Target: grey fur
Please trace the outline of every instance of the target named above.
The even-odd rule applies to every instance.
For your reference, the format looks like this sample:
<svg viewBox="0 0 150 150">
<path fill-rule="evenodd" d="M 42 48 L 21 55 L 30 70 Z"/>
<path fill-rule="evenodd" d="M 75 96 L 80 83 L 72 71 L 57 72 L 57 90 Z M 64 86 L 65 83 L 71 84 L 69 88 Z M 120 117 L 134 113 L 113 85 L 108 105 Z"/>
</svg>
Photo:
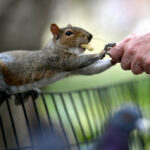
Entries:
<svg viewBox="0 0 150 150">
<path fill-rule="evenodd" d="M 57 81 L 66 77 L 70 75 L 90 75 L 100 73 L 106 70 L 112 66 L 111 60 L 102 60 L 107 53 L 107 49 L 106 47 L 102 53 L 92 54 L 83 54 L 84 49 L 79 46 L 84 43 L 88 43 L 91 39 L 92 35 L 85 30 L 80 28 L 72 27 L 68 27 L 75 31 L 73 31 L 76 37 L 72 37 L 69 42 L 67 37 L 65 37 L 65 31 L 67 28 L 60 29 L 60 33 L 57 40 L 55 34 L 52 40 L 48 42 L 47 46 L 43 50 L 29 51 L 14 51 L 2 53 L 0 55 L 0 90 L 1 94 L 4 91 L 10 95 L 13 94 L 22 93 L 31 90 L 35 88 L 39 88 Z"/>
</svg>

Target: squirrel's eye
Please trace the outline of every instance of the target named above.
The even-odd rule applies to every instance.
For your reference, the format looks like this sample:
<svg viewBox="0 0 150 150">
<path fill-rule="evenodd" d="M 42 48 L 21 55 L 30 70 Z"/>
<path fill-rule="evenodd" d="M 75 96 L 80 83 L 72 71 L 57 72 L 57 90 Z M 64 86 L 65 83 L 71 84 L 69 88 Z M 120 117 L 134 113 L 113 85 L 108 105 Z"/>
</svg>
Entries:
<svg viewBox="0 0 150 150">
<path fill-rule="evenodd" d="M 69 36 L 74 33 L 70 31 L 68 31 L 67 30 L 66 35 Z"/>
</svg>

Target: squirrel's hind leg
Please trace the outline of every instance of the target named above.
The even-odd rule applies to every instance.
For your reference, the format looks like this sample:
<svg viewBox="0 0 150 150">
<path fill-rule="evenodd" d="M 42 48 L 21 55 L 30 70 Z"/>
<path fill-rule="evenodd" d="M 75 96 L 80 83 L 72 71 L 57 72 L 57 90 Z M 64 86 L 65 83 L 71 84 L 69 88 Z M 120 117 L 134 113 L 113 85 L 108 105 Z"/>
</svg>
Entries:
<svg viewBox="0 0 150 150">
<path fill-rule="evenodd" d="M 3 102 L 7 99 L 7 100 L 11 97 L 10 90 L 8 89 L 6 89 L 2 91 L 0 89 L 0 104 L 1 106 Z"/>
<path fill-rule="evenodd" d="M 35 101 L 38 97 L 41 91 L 39 89 L 35 88 L 35 89 L 30 90 L 23 93 L 21 93 L 15 94 L 15 103 L 16 105 L 20 105 L 23 101 L 24 102 L 27 102 L 30 97 L 34 97 L 33 98 Z M 21 99 L 22 101 L 21 103 Z"/>
</svg>

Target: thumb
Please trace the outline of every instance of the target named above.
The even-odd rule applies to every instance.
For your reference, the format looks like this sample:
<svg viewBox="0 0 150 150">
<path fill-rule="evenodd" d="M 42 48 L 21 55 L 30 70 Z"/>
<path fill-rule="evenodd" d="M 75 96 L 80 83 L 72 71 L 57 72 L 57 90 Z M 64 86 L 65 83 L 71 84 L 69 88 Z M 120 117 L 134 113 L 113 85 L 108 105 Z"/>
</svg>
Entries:
<svg viewBox="0 0 150 150">
<path fill-rule="evenodd" d="M 109 52 L 112 59 L 117 62 L 120 62 L 122 57 L 124 53 L 125 46 L 131 38 L 130 36 L 126 38 L 125 39 L 118 43 L 113 47 L 111 48 Z"/>
</svg>

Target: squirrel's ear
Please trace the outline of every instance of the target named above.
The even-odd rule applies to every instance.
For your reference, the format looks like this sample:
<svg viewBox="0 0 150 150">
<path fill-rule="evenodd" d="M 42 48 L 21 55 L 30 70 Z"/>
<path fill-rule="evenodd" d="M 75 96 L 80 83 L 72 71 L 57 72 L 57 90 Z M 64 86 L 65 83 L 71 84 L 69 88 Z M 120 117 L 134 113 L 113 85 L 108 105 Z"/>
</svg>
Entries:
<svg viewBox="0 0 150 150">
<path fill-rule="evenodd" d="M 60 28 L 55 24 L 51 24 L 50 29 L 53 35 L 55 36 L 59 36 Z"/>
<path fill-rule="evenodd" d="M 68 24 L 67 27 L 72 27 L 72 25 L 70 24 Z"/>
</svg>

